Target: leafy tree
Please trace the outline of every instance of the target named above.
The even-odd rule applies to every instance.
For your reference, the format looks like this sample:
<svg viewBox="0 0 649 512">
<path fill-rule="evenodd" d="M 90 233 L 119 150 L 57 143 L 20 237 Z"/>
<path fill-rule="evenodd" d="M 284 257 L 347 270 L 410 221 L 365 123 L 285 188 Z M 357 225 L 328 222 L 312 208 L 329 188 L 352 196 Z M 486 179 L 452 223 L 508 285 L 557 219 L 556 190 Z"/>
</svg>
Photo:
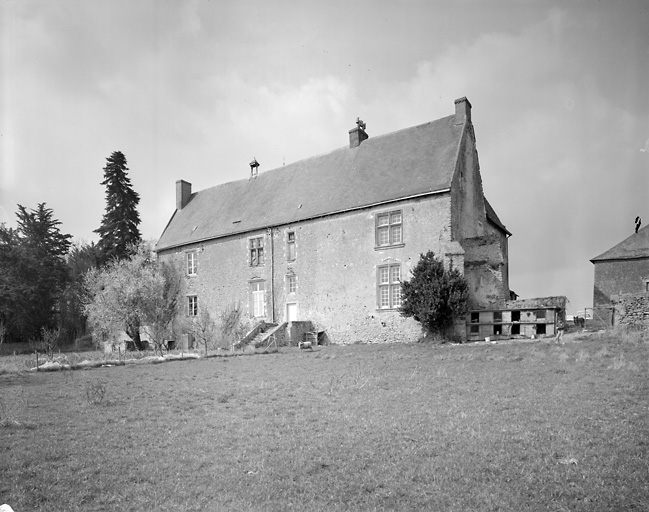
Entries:
<svg viewBox="0 0 649 512">
<path fill-rule="evenodd" d="M 96 339 L 104 342 L 110 339 L 116 330 L 123 330 L 133 339 L 134 347 L 140 350 L 145 349 L 147 344 L 140 339 L 140 327 L 144 327 L 150 340 L 161 353 L 165 341 L 171 334 L 173 322 L 180 307 L 180 296 L 183 283 L 182 274 L 179 268 L 170 263 L 161 262 L 151 257 L 151 250 L 142 244 L 129 259 L 113 260 L 104 267 L 91 270 L 86 274 L 85 283 L 89 300 L 83 307 Z"/>
<path fill-rule="evenodd" d="M 122 152 L 117 151 L 112 153 L 107 159 L 107 163 L 104 169 L 104 180 L 100 183 L 106 187 L 106 210 L 102 219 L 101 226 L 95 231 L 100 237 L 98 247 L 101 257 L 100 263 L 103 264 L 112 259 L 123 259 L 129 256 L 129 251 L 141 242 L 141 235 L 139 230 L 140 218 L 137 209 L 140 199 L 138 194 L 132 188 L 130 179 L 127 174 L 128 169 L 126 158 Z"/>
<path fill-rule="evenodd" d="M 203 346 L 205 350 L 205 354 L 208 355 L 208 350 L 209 346 L 214 344 L 216 332 L 216 324 L 206 307 L 201 305 L 199 308 L 199 314 L 195 317 L 190 325 L 190 330 L 199 346 Z"/>
<path fill-rule="evenodd" d="M 422 254 L 419 261 L 412 271 L 411 281 L 403 282 L 401 291 L 402 303 L 400 312 L 403 316 L 412 317 L 423 325 L 428 332 L 435 334 L 442 334 L 453 325 L 455 319 L 466 314 L 468 303 L 468 284 L 463 275 L 456 269 L 445 269 L 443 262 L 437 259 L 432 251 L 428 251 L 426 254 Z"/>
<path fill-rule="evenodd" d="M 93 243 L 88 244 L 76 244 L 70 250 L 66 259 L 69 275 L 69 282 L 62 294 L 60 302 L 61 323 L 62 329 L 69 340 L 73 340 L 85 334 L 87 330 L 87 319 L 84 312 L 83 306 L 86 299 L 84 282 L 85 274 L 90 270 L 98 267 L 100 255 L 97 246 Z"/>
</svg>

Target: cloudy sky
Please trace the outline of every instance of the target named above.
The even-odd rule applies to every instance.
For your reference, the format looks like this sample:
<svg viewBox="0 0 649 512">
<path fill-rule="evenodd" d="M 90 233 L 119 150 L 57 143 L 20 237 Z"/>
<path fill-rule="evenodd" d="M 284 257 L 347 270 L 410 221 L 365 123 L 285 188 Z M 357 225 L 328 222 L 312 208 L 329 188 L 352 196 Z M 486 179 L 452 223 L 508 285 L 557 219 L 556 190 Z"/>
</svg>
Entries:
<svg viewBox="0 0 649 512">
<path fill-rule="evenodd" d="M 649 224 L 649 4 L 645 1 L 544 1 L 320 0 L 314 1 L 0 0 L 0 221 L 14 227 L 17 204 L 32 208 L 44 201 L 76 241 L 93 241 L 104 210 L 103 166 L 116 149 L 126 154 L 133 186 L 139 194 L 143 237 L 157 241 L 175 207 L 175 180 L 186 179 L 198 190 L 247 176 L 253 156 L 261 163 L 260 172 L 344 146 L 358 115 L 365 121 L 371 137 L 453 114 L 455 99 L 466 95 L 471 101 L 485 193 L 510 232 L 510 287 L 522 296 L 568 295 L 571 312 L 592 305 L 593 268 L 589 260 L 632 234 L 638 214 Z"/>
</svg>

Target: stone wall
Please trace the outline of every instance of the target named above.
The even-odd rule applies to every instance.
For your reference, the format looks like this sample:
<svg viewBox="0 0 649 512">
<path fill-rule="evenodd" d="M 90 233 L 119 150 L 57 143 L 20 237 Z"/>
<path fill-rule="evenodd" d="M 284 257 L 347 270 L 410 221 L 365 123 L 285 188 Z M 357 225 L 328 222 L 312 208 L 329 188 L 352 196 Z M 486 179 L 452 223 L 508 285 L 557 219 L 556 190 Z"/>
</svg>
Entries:
<svg viewBox="0 0 649 512">
<path fill-rule="evenodd" d="M 409 279 L 410 271 L 419 260 L 420 254 L 432 250 L 438 255 L 444 255 L 452 243 L 450 225 L 450 194 L 438 194 L 296 223 L 186 246 L 181 250 L 160 251 L 160 259 L 177 259 L 185 266 L 187 252 L 195 252 L 198 264 L 196 275 L 185 277 L 186 295 L 198 297 L 199 308 L 207 307 L 212 317 L 218 320 L 220 312 L 233 303 L 241 305 L 249 326 L 261 320 L 277 323 L 287 321 L 287 304 L 295 304 L 297 319 L 313 322 L 315 330 L 325 331 L 329 341 L 333 343 L 416 341 L 423 336 L 420 324 L 412 319 L 401 317 L 397 310 L 378 308 L 378 267 L 387 264 L 400 264 L 402 280 Z M 376 246 L 376 214 L 401 210 L 403 219 L 403 243 L 389 248 Z M 256 282 L 263 282 L 265 313 L 263 317 L 253 318 L 252 293 L 251 285 Z M 264 265 L 250 267 L 250 238 L 263 237 Z M 295 260 L 288 260 L 288 232 L 294 232 Z M 296 291 L 289 291 L 289 278 L 295 278 Z"/>
<path fill-rule="evenodd" d="M 627 260 L 594 261 L 594 282 L 593 307 L 604 306 L 610 306 L 612 296 L 617 295 L 642 293 L 646 291 L 646 282 L 649 278 L 649 258 L 641 258 L 637 259 Z"/>
<path fill-rule="evenodd" d="M 614 325 L 636 325 L 649 326 L 649 293 L 643 293 L 641 294 L 629 294 L 613 296 L 612 301 L 614 309 L 614 314 L 613 321 Z"/>
</svg>

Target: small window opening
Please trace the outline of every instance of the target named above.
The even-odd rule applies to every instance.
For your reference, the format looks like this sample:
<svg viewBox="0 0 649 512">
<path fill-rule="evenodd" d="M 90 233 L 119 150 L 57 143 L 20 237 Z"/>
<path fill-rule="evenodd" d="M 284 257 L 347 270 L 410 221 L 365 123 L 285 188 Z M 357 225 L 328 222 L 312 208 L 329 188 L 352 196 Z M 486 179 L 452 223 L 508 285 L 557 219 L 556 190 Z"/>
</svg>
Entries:
<svg viewBox="0 0 649 512">
<path fill-rule="evenodd" d="M 546 317 L 546 311 L 544 310 L 538 310 L 535 312 L 537 320 L 538 319 L 545 319 Z"/>
<path fill-rule="evenodd" d="M 470 333 L 473 334 L 479 334 L 479 326 L 477 325 L 471 325 L 470 328 Z"/>
<path fill-rule="evenodd" d="M 513 324 L 511 327 L 511 334 L 514 335 L 520 335 L 520 324 Z"/>
<path fill-rule="evenodd" d="M 546 334 L 546 324 L 536 324 L 536 332 L 538 335 L 545 334 Z"/>
<path fill-rule="evenodd" d="M 502 325 L 498 324 L 493 326 L 493 334 L 496 335 L 502 335 Z"/>
<path fill-rule="evenodd" d="M 521 314 L 520 311 L 512 311 L 511 314 L 512 322 L 520 322 L 520 318 Z"/>
<path fill-rule="evenodd" d="M 495 311 L 493 314 L 494 323 L 495 322 L 502 322 L 502 312 L 500 311 Z"/>
<path fill-rule="evenodd" d="M 477 312 L 472 312 L 471 315 L 471 323 L 478 323 L 479 321 L 479 313 Z"/>
</svg>

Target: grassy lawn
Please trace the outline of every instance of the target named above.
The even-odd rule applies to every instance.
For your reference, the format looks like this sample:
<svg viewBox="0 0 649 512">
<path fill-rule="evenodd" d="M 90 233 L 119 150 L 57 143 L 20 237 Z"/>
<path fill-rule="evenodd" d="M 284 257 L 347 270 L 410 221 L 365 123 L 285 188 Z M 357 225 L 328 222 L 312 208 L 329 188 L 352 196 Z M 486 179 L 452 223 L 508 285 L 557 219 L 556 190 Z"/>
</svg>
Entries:
<svg viewBox="0 0 649 512">
<path fill-rule="evenodd" d="M 483 345 L 364 345 L 317 347 L 313 352 L 284 347 L 278 354 L 215 358 L 48 373 L 12 373 L 0 375 L 0 503 L 7 502 L 17 511 L 60 511 L 363 510 L 523 511 L 528 510 L 649 511 L 649 342 L 636 335 L 601 334 L 569 335 L 561 346 L 544 341 Z"/>
</svg>

